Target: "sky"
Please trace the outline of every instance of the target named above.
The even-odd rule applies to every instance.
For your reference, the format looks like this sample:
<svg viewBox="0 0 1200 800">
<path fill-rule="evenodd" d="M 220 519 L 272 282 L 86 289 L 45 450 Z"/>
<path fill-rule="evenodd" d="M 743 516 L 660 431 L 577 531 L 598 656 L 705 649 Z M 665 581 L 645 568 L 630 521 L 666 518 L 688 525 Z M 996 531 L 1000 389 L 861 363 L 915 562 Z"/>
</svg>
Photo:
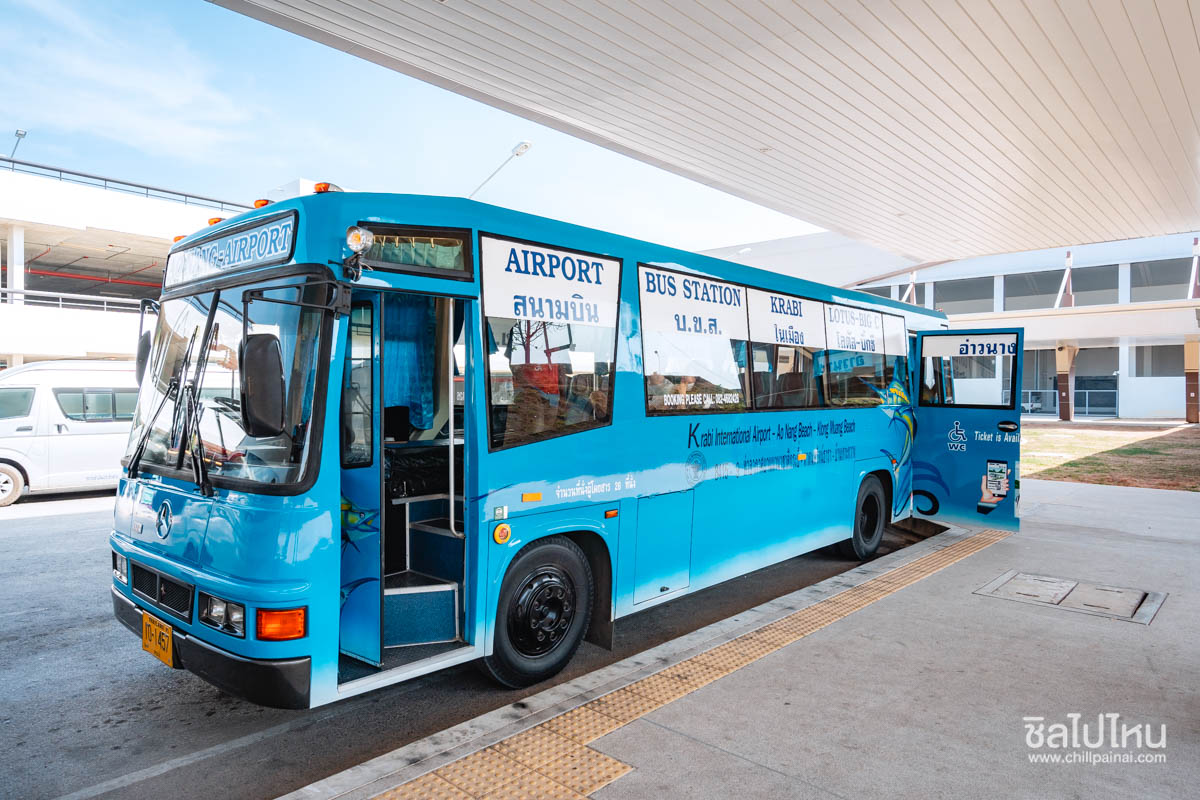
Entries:
<svg viewBox="0 0 1200 800">
<path fill-rule="evenodd" d="M 0 0 L 0 149 L 7 156 L 17 127 L 29 131 L 17 150 L 16 158 L 245 204 L 296 178 L 326 180 L 359 190 L 466 196 L 524 139 L 534 144 L 528 153 L 510 162 L 475 199 L 693 251 L 818 231 L 811 225 L 200 0 L 72 2 L 65 0 Z"/>
</svg>

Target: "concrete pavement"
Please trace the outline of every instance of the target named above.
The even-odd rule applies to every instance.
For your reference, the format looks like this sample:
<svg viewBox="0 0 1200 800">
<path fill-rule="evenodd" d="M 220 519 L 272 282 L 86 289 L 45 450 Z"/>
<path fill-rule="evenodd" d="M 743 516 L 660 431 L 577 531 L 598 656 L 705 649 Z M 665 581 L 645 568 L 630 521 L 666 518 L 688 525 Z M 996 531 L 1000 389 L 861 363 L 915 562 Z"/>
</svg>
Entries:
<svg viewBox="0 0 1200 800">
<path fill-rule="evenodd" d="M 1200 494 L 1038 481 L 1025 481 L 1022 532 L 978 543 L 969 532 L 949 532 L 686 637 L 504 710 L 396 751 L 296 793 L 296 797 L 428 797 L 515 796 L 623 798 L 764 797 L 1192 797 L 1200 780 L 1200 690 L 1196 681 L 1200 652 Z M 975 593 L 1010 570 L 1167 594 L 1149 625 L 1069 611 L 1058 605 L 1017 602 Z M 1114 714 L 1164 747 L 1086 746 Z M 680 663 L 727 667 L 720 675 L 693 675 L 695 685 L 676 686 Z M 1079 748 L 1069 741 L 1069 727 L 1090 725 Z M 1059 725 L 1068 747 L 1051 747 L 1046 735 Z M 926 576 L 899 579 L 927 562 Z M 794 621 L 806 614 L 821 625 Z"/>
<path fill-rule="evenodd" d="M 615 731 L 591 746 L 634 767 L 631 773 L 595 793 L 596 798 L 756 796 L 763 797 L 1193 797 L 1200 780 L 1200 637 L 1200 494 L 1028 481 L 1022 531 L 932 576 Z M 1096 714 L 1119 713 L 1123 721 L 1166 727 L 1166 748 L 1119 751 L 1165 754 L 1165 764 L 1031 764 L 1030 755 L 1054 750 L 1029 747 L 1024 717 L 1043 717 L 1046 725 L 1069 722 L 1072 712 L 1096 729 Z M 1150 626 L 972 594 L 1009 569 L 1170 593 Z"/>
<path fill-rule="evenodd" d="M 108 586 L 111 582 L 108 538 L 112 517 L 112 492 L 83 495 L 35 496 L 0 510 L 0 679 L 6 697 L 0 704 L 0 798 L 100 797 L 139 798 L 189 797 L 202 785 L 208 797 L 271 798 L 542 691 L 544 686 L 518 691 L 501 689 L 468 664 L 314 710 L 296 712 L 262 708 L 226 695 L 188 672 L 170 670 L 141 650 L 139 641 L 113 618 Z M 613 652 L 586 642 L 556 683 L 570 682 L 661 643 L 856 566 L 827 549 L 798 558 L 652 610 L 621 625 Z"/>
</svg>

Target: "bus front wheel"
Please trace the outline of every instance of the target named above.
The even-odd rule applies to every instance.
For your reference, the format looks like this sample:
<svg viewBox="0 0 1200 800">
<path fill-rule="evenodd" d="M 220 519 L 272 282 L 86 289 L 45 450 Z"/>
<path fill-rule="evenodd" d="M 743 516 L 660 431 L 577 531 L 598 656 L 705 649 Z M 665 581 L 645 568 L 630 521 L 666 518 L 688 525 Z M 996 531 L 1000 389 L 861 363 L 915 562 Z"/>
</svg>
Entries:
<svg viewBox="0 0 1200 800">
<path fill-rule="evenodd" d="M 853 537 L 840 543 L 840 550 L 845 557 L 866 560 L 874 555 L 881 542 L 888 514 L 885 493 L 879 479 L 873 475 L 869 475 L 863 480 L 858 493 L 854 521 Z"/>
<path fill-rule="evenodd" d="M 492 655 L 484 658 L 483 665 L 487 673 L 500 683 L 513 688 L 521 688 L 543 681 L 562 670 L 576 651 L 587 629 L 592 611 L 593 586 L 591 569 L 583 550 L 567 537 L 555 536 L 530 543 L 519 552 L 507 570 L 500 592 Z"/>
</svg>

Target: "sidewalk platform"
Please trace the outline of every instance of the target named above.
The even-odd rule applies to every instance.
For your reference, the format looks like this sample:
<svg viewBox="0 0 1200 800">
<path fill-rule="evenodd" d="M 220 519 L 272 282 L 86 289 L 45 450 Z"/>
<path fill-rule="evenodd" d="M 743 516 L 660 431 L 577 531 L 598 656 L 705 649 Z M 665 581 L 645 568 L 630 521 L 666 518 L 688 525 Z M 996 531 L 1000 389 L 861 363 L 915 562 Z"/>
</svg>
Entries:
<svg viewBox="0 0 1200 800">
<path fill-rule="evenodd" d="M 360 765 L 295 792 L 289 798 L 557 798 L 834 797 L 1193 797 L 1200 778 L 1200 494 L 1029 480 L 1023 481 L 1021 532 L 951 530 L 867 564 Z M 1142 737 L 1114 747 L 1108 733 L 1124 726 Z"/>
</svg>

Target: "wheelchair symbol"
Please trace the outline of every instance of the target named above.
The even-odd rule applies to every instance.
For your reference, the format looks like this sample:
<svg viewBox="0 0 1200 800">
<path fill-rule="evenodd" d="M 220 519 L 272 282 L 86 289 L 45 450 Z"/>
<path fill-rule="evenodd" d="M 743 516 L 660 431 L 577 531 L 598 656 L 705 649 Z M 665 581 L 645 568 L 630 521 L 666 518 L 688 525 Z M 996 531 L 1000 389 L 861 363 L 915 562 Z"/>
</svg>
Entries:
<svg viewBox="0 0 1200 800">
<path fill-rule="evenodd" d="M 952 442 L 965 442 L 967 438 L 966 432 L 962 429 L 960 421 L 956 420 L 954 422 L 954 426 L 948 433 L 948 439 Z"/>
</svg>

